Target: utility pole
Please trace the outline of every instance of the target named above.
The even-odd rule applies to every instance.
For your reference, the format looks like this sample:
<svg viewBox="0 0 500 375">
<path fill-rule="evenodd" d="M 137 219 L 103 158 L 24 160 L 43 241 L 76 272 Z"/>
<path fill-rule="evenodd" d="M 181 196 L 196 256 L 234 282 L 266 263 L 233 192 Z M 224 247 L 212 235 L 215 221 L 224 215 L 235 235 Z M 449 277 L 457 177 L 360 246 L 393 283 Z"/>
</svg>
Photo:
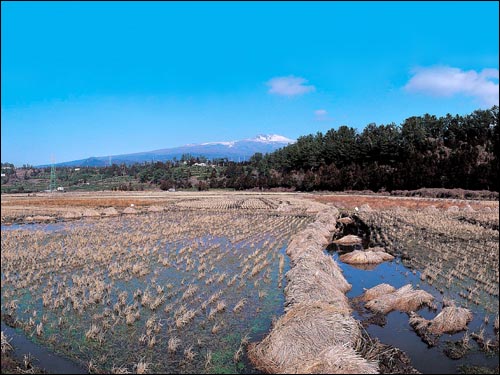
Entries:
<svg viewBox="0 0 500 375">
<path fill-rule="evenodd" d="M 56 174 L 55 167 L 54 158 L 52 158 L 51 171 L 50 176 L 50 180 L 49 191 L 52 192 L 56 191 Z"/>
</svg>

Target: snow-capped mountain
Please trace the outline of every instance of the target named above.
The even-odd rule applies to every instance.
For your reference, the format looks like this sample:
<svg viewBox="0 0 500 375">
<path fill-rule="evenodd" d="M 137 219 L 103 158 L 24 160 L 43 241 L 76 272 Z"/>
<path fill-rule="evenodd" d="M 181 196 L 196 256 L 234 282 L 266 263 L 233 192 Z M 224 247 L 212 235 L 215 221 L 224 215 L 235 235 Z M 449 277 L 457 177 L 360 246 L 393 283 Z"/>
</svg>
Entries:
<svg viewBox="0 0 500 375">
<path fill-rule="evenodd" d="M 286 137 L 279 135 L 274 134 L 270 135 L 264 135 L 260 134 L 255 137 L 256 138 L 247 139 L 246 141 L 256 142 L 267 143 L 283 143 L 285 144 L 294 143 L 295 141 Z"/>
<path fill-rule="evenodd" d="M 217 158 L 228 158 L 229 160 L 238 161 L 248 160 L 252 155 L 258 152 L 265 154 L 272 152 L 296 141 L 277 134 L 266 135 L 260 134 L 253 138 L 233 141 L 225 141 L 207 142 L 199 144 L 190 144 L 174 148 L 170 148 L 138 153 L 108 156 L 92 157 L 85 159 L 58 163 L 57 166 L 105 166 L 111 163 L 121 164 L 122 163 L 129 164 L 156 161 L 166 161 L 175 158 L 180 159 L 183 154 L 190 154 L 195 157 L 199 156 L 203 156 L 210 159 Z"/>
</svg>

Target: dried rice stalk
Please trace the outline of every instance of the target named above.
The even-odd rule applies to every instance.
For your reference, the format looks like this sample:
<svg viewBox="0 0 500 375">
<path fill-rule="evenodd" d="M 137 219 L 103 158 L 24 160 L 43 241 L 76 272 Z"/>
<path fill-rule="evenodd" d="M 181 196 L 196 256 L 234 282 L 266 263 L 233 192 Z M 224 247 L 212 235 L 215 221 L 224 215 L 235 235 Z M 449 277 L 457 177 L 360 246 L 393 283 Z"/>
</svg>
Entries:
<svg viewBox="0 0 500 375">
<path fill-rule="evenodd" d="M 310 303 L 319 302 L 328 303 L 334 305 L 346 314 L 350 312 L 348 300 L 343 291 L 339 289 L 338 285 L 342 285 L 342 281 L 319 270 L 314 271 L 297 266 L 288 272 L 286 276 L 289 281 L 285 289 L 285 310 L 287 310 L 292 306 L 299 303 Z"/>
<path fill-rule="evenodd" d="M 337 307 L 324 303 L 296 304 L 282 316 L 276 323 L 274 328 L 266 338 L 257 344 L 249 344 L 248 354 L 251 361 L 260 370 L 271 373 L 293 372 L 303 361 L 314 360 L 324 350 L 334 345 L 347 345 L 355 348 L 361 338 L 359 323 L 349 315 L 341 312 Z"/>
<path fill-rule="evenodd" d="M 362 296 L 362 300 L 366 302 L 370 301 L 381 296 L 386 294 L 395 292 L 396 288 L 388 284 L 384 283 L 383 283 L 376 286 L 366 290 Z"/>
<path fill-rule="evenodd" d="M 413 290 L 412 284 L 407 284 L 394 292 L 386 294 L 367 302 L 365 306 L 373 311 L 385 314 L 389 313 L 390 311 L 397 310 L 407 312 L 418 310 L 423 304 L 430 304 L 434 298 L 432 295 L 422 290 Z"/>
<path fill-rule="evenodd" d="M 378 374 L 378 363 L 374 362 L 368 361 L 355 352 L 355 350 L 348 346 L 335 345 L 322 351 L 317 357 L 299 364 L 294 373 L 309 374 Z"/>
<path fill-rule="evenodd" d="M 333 242 L 333 243 L 341 245 L 354 245 L 361 244 L 362 240 L 359 236 L 352 235 L 348 235 L 334 241 Z"/>
<path fill-rule="evenodd" d="M 339 258 L 342 262 L 350 264 L 376 264 L 381 263 L 388 260 L 393 260 L 394 258 L 393 256 L 387 253 L 378 251 L 374 252 L 375 251 L 368 251 L 354 250 L 354 251 L 341 255 Z"/>
<path fill-rule="evenodd" d="M 411 325 L 417 332 L 424 329 L 430 333 L 440 335 L 444 333 L 453 333 L 468 329 L 467 328 L 467 324 L 472 320 L 473 316 L 470 310 L 460 307 L 453 306 L 444 307 L 443 310 L 435 317 L 431 321 L 421 317 L 417 314 L 412 314 L 409 321 Z"/>
</svg>

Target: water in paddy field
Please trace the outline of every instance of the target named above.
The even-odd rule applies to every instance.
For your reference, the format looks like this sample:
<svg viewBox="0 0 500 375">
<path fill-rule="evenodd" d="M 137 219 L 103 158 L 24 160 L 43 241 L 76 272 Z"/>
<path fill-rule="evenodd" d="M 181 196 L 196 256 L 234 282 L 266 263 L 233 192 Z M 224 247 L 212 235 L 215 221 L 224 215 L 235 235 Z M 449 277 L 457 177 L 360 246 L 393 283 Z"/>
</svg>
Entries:
<svg viewBox="0 0 500 375">
<path fill-rule="evenodd" d="M 394 311 L 386 315 L 386 322 L 383 327 L 373 324 L 367 325 L 366 330 L 370 336 L 378 338 L 383 344 L 389 344 L 402 350 L 410 357 L 412 365 L 419 371 L 423 373 L 445 373 L 454 374 L 459 373 L 459 366 L 464 365 L 484 366 L 494 368 L 498 366 L 499 354 L 487 354 L 481 351 L 474 340 L 470 339 L 471 348 L 463 358 L 456 360 L 451 359 L 444 354 L 447 341 L 459 341 L 464 335 L 465 331 L 454 334 L 442 334 L 436 347 L 430 347 L 414 332 L 409 323 L 409 317 L 407 313 Z M 342 270 L 347 281 L 352 285 L 352 289 L 346 295 L 351 299 L 361 295 L 365 290 L 385 282 L 397 288 L 407 284 L 412 284 L 414 288 L 420 288 L 432 294 L 438 307 L 437 312 L 425 307 L 416 312 L 427 319 L 432 319 L 441 311 L 443 296 L 440 292 L 430 285 L 421 281 L 419 272 L 414 273 L 402 264 L 397 257 L 392 261 L 383 263 L 370 270 L 359 269 L 353 266 L 339 261 L 339 250 L 327 250 L 327 253 L 331 254 Z M 476 305 L 465 306 L 464 300 L 457 296 L 447 296 L 453 298 L 458 306 L 467 307 L 473 312 L 474 318 L 468 325 L 469 333 L 478 332 L 484 326 L 487 337 L 495 337 L 493 329 L 493 318 L 488 325 L 484 324 L 485 311 Z M 353 316 L 361 322 L 373 314 L 370 311 L 363 307 L 355 310 Z"/>
<path fill-rule="evenodd" d="M 82 367 L 66 358 L 77 360 L 84 365 L 92 359 L 106 355 L 107 359 L 101 361 L 101 366 L 109 371 L 112 367 L 126 366 L 130 372 L 134 364 L 141 360 L 151 364 L 149 372 L 182 373 L 254 373 L 258 372 L 249 362 L 244 351 L 239 361 L 233 358 L 244 336 L 248 334 L 250 342 L 261 340 L 269 331 L 272 321 L 283 314 L 284 286 L 279 281 L 284 276 L 278 274 L 278 254 L 284 255 L 287 235 L 278 230 L 273 232 L 257 233 L 251 238 L 236 239 L 232 237 L 214 236 L 201 236 L 195 239 L 201 246 L 192 256 L 197 262 L 202 249 L 209 248 L 216 255 L 204 254 L 212 258 L 221 253 L 209 274 L 217 275 L 228 274 L 222 283 L 214 282 L 206 284 L 209 275 L 198 282 L 196 267 L 188 272 L 184 263 L 177 269 L 174 262 L 182 248 L 191 245 L 186 239 L 166 243 L 157 253 L 163 257 L 173 254 L 170 258 L 172 266 L 160 268 L 144 277 L 133 277 L 129 279 L 118 279 L 114 281 L 114 290 L 127 292 L 129 306 L 135 290 L 153 284 L 152 278 L 160 285 L 175 284 L 177 292 L 165 302 L 174 306 L 170 313 L 163 312 L 164 305 L 155 312 L 140 306 L 140 320 L 129 326 L 123 323 L 116 325 L 107 333 L 105 342 L 101 345 L 85 339 L 85 333 L 93 321 L 93 316 L 103 314 L 103 305 L 90 306 L 82 315 L 75 315 L 71 309 L 66 314 L 67 323 L 60 328 L 56 325 L 62 311 L 44 309 L 39 300 L 32 298 L 32 293 L 27 291 L 20 296 L 16 314 L 19 319 L 26 322 L 33 309 L 38 311 L 36 322 L 43 313 L 47 318 L 42 337 L 37 338 L 32 329 L 28 331 L 2 326 L 8 337 L 14 337 L 11 343 L 15 349 L 15 353 L 20 355 L 31 352 L 37 360 L 33 364 L 54 373 L 81 373 Z M 233 254 L 251 255 L 258 248 L 267 249 L 261 252 L 269 264 L 269 273 L 262 271 L 254 277 L 248 277 L 240 286 L 240 279 L 230 286 L 227 282 L 241 271 L 240 259 Z M 47 241 L 60 238 L 77 226 L 81 226 L 85 222 L 69 223 L 35 224 L 2 226 L 2 231 L 31 230 L 48 234 Z M 202 312 L 198 309 L 201 303 L 221 288 L 225 289 L 222 298 L 227 304 L 226 310 L 216 315 L 212 321 L 206 319 L 215 302 Z M 161 327 L 155 347 L 149 348 L 139 341 L 145 330 L 146 321 L 154 315 L 158 316 Z M 197 315 L 186 327 L 171 330 L 172 316 L 182 303 L 189 309 L 197 309 Z M 190 282 L 199 286 L 200 298 L 196 297 L 185 301 L 179 300 Z M 181 345 L 175 353 L 169 353 L 167 349 L 168 338 L 176 335 L 181 341 Z M 196 355 L 189 364 L 184 361 L 184 350 L 190 347 Z M 233 313 L 233 308 L 243 296 L 248 302 L 239 313 Z M 215 323 L 223 323 L 220 333 L 214 334 L 211 330 Z M 129 219 L 121 219 L 120 230 L 128 230 L 127 224 Z M 211 366 L 206 366 L 206 354 L 211 352 Z M 2 298 L 2 312 L 4 314 L 6 301 Z M 112 295 L 111 308 L 116 301 L 116 296 Z M 49 337 L 57 340 L 54 344 L 47 341 Z M 287 256 L 284 273 L 289 269 Z M 150 265 L 154 271 L 156 256 Z M 93 230 L 92 221 L 85 224 Z M 64 356 L 53 354 L 51 348 Z M 171 292 L 168 286 L 163 294 Z"/>
<path fill-rule="evenodd" d="M 56 354 L 42 346 L 30 341 L 21 330 L 17 330 L 7 326 L 2 321 L 1 326 L 1 330 L 7 335 L 14 350 L 13 355 L 18 361 L 22 363 L 24 354 L 30 354 L 33 358 L 33 365 L 42 368 L 50 373 L 71 374 L 85 374 L 89 372 L 86 369 L 67 359 Z"/>
</svg>

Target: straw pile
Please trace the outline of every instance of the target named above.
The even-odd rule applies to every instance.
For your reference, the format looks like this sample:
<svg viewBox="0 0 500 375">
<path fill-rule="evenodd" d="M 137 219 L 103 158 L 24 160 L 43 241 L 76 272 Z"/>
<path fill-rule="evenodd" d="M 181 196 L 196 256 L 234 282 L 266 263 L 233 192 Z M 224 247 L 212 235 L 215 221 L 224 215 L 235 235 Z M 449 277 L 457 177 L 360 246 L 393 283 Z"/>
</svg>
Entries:
<svg viewBox="0 0 500 375">
<path fill-rule="evenodd" d="M 108 207 L 102 211 L 103 214 L 107 216 L 114 216 L 119 214 L 119 212 L 113 207 Z"/>
<path fill-rule="evenodd" d="M 367 302 L 386 294 L 392 293 L 396 291 L 396 288 L 386 283 L 383 283 L 366 290 L 365 291 L 361 297 L 363 301 Z"/>
<path fill-rule="evenodd" d="M 159 212 L 163 211 L 163 208 L 158 206 L 152 205 L 154 206 L 150 206 L 148 209 L 149 212 Z"/>
<path fill-rule="evenodd" d="M 387 253 L 379 251 L 369 251 L 355 250 L 353 251 L 342 255 L 338 258 L 343 262 L 349 264 L 378 264 L 388 260 L 393 260 L 394 258 L 393 256 Z"/>
<path fill-rule="evenodd" d="M 323 271 L 311 269 L 300 265 L 287 272 L 286 276 L 288 281 L 285 291 L 285 311 L 295 304 L 304 303 L 308 303 L 321 302 L 331 304 L 337 307 L 342 313 L 350 313 L 348 300 L 343 291 L 336 286 L 341 285 L 345 290 L 345 284 L 349 285 L 342 276 L 342 280 L 339 284 L 334 276 Z"/>
<path fill-rule="evenodd" d="M 306 272 L 314 272 L 319 271 L 327 274 L 335 279 L 334 282 L 335 286 L 344 293 L 350 290 L 351 286 L 344 277 L 342 271 L 332 257 L 327 255 L 322 252 L 315 253 L 309 252 L 311 253 L 304 253 L 296 258 L 296 261 L 291 271 L 297 269 Z M 290 273 L 287 280 L 292 281 L 293 277 Z"/>
<path fill-rule="evenodd" d="M 442 310 L 436 317 L 431 320 L 428 320 L 415 313 L 410 316 L 410 324 L 417 332 L 425 330 L 432 334 L 440 335 L 444 333 L 453 333 L 468 329 L 467 328 L 467 324 L 472 320 L 473 316 L 470 310 L 460 307 L 453 306 L 444 307 Z"/>
<path fill-rule="evenodd" d="M 270 373 L 377 373 L 378 369 L 377 365 L 362 358 L 355 351 L 361 341 L 359 323 L 350 315 L 351 311 L 345 293 L 352 287 L 345 279 L 341 270 L 333 259 L 322 252 L 331 239 L 331 234 L 335 229 L 338 209 L 319 212 L 316 217 L 316 221 L 294 236 L 286 251 L 291 260 L 292 269 L 285 274 L 288 282 L 285 291 L 285 315 L 278 320 L 267 337 L 259 343 L 251 343 L 248 348 L 249 359 L 259 370 Z"/>
<path fill-rule="evenodd" d="M 322 351 L 317 357 L 311 360 L 308 360 L 298 366 L 295 373 L 306 374 L 374 374 L 378 373 L 378 366 L 377 362 L 371 362 L 366 360 L 358 354 L 351 347 L 335 345 Z"/>
<path fill-rule="evenodd" d="M 365 306 L 373 311 L 386 314 L 394 310 L 400 310 L 398 311 L 408 312 L 417 310 L 424 304 L 430 305 L 434 297 L 430 294 L 422 290 L 414 290 L 411 284 L 407 284 L 393 292 L 382 295 L 367 302 Z"/>
<path fill-rule="evenodd" d="M 352 235 L 348 235 L 334 241 L 333 242 L 333 243 L 346 246 L 353 245 L 361 244 L 362 240 L 359 236 Z"/>
<path fill-rule="evenodd" d="M 316 255 L 322 253 L 322 252 L 330 242 L 331 235 L 325 236 L 324 227 L 321 231 L 319 228 L 309 227 L 294 235 L 291 240 L 287 248 L 286 252 L 294 263 L 298 257 L 306 253 L 312 254 Z"/>
<path fill-rule="evenodd" d="M 333 232 L 336 230 L 336 225 L 337 217 L 339 214 L 339 210 L 333 207 L 327 210 L 320 212 L 316 215 L 316 218 L 315 222 L 318 223 L 322 224 L 328 231 Z"/>
<path fill-rule="evenodd" d="M 137 214 L 138 212 L 135 208 L 131 207 L 128 207 L 124 209 L 123 213 L 126 214 Z"/>
<path fill-rule="evenodd" d="M 97 210 L 93 209 L 85 209 L 84 211 L 83 209 L 82 215 L 85 217 L 96 217 L 100 216 L 100 214 Z"/>
<path fill-rule="evenodd" d="M 62 218 L 67 219 L 74 219 L 83 217 L 81 212 L 69 211 L 68 212 L 64 212 L 61 216 Z"/>
<path fill-rule="evenodd" d="M 299 243 L 288 244 L 290 245 L 287 248 L 286 253 L 290 258 L 292 266 L 296 265 L 300 258 L 305 257 L 314 257 L 318 254 L 322 254 L 322 249 L 323 251 L 324 246 L 317 245 L 313 245 L 305 243 L 297 244 Z"/>
<path fill-rule="evenodd" d="M 320 361 L 319 356 L 325 349 L 335 350 L 336 345 L 340 353 L 342 345 L 346 345 L 352 348 L 356 347 L 361 339 L 359 324 L 350 315 L 342 313 L 337 307 L 327 304 L 317 302 L 310 304 L 297 304 L 278 320 L 269 335 L 257 344 L 253 343 L 249 345 L 248 354 L 251 361 L 259 370 L 270 373 L 296 373 L 301 371 L 308 362 L 311 368 L 320 366 L 312 361 Z M 320 363 L 328 373 L 334 373 L 335 368 L 329 368 L 328 361 Z"/>
<path fill-rule="evenodd" d="M 55 220 L 55 217 L 42 215 L 35 215 L 37 216 L 33 216 L 32 219 L 33 221 L 42 222 L 47 222 Z"/>
<path fill-rule="evenodd" d="M 326 239 L 327 243 L 330 242 L 332 234 L 331 233 L 324 225 L 318 222 L 315 222 L 308 224 L 307 229 L 312 229 L 317 231 L 317 233 L 322 235 Z"/>
<path fill-rule="evenodd" d="M 475 212 L 475 211 L 470 204 L 466 204 L 466 206 L 462 208 L 462 211 L 467 212 Z"/>
</svg>

